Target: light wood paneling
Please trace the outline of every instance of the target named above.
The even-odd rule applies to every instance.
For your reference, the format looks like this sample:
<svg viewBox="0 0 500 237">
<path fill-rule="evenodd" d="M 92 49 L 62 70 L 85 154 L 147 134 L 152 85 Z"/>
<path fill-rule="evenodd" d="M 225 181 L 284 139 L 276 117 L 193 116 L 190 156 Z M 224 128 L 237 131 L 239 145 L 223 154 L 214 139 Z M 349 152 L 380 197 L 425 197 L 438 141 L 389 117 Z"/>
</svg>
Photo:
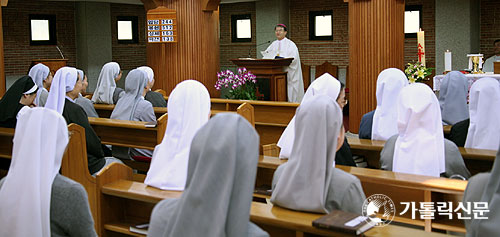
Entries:
<svg viewBox="0 0 500 237">
<path fill-rule="evenodd" d="M 219 68 L 219 11 L 207 11 L 207 4 L 213 9 L 214 1 L 187 0 L 165 0 L 161 1 L 155 0 L 141 0 L 144 4 L 146 11 L 159 6 L 163 6 L 169 9 L 173 9 L 177 11 L 178 43 L 158 44 L 147 44 L 147 63 L 155 72 L 156 83 L 154 87 L 164 89 L 168 95 L 178 83 L 184 80 L 191 79 L 198 80 L 206 86 L 210 93 L 211 97 L 218 97 L 219 93 L 214 86 L 217 79 L 217 72 Z"/>
<path fill-rule="evenodd" d="M 377 76 L 383 70 L 391 67 L 403 69 L 404 65 L 404 15 L 405 5 L 404 0 L 349 0 L 349 50 L 350 54 L 349 73 L 349 97 L 350 102 L 349 121 L 351 131 L 357 133 L 359 128 L 360 121 L 363 114 L 375 109 L 376 105 L 376 96 L 375 98 Z"/>
</svg>

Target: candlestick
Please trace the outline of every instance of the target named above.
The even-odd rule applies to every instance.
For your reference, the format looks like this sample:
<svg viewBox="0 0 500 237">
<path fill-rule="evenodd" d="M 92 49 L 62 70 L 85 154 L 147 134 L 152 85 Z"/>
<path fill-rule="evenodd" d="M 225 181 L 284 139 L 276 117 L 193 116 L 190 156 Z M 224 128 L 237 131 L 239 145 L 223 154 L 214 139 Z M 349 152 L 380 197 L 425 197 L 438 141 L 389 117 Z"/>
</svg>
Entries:
<svg viewBox="0 0 500 237">
<path fill-rule="evenodd" d="M 418 61 L 422 63 L 425 67 L 426 66 L 425 59 L 425 35 L 423 30 L 422 32 L 421 28 L 417 33 L 417 40 L 418 54 L 417 52 L 418 57 Z"/>
<path fill-rule="evenodd" d="M 448 50 L 444 53 L 445 71 L 448 72 L 452 70 L 452 53 Z"/>
</svg>

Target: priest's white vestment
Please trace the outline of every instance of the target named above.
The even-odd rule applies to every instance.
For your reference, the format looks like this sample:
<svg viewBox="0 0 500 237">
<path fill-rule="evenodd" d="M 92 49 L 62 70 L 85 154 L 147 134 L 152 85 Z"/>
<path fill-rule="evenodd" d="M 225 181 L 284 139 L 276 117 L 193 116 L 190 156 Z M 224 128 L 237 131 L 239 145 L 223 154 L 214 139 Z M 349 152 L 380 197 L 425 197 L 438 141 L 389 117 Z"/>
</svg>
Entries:
<svg viewBox="0 0 500 237">
<path fill-rule="evenodd" d="M 276 40 L 264 51 L 262 53 L 265 59 L 273 59 L 277 56 L 285 58 L 294 58 L 290 65 L 286 68 L 287 76 L 287 93 L 289 102 L 293 102 L 300 103 L 303 97 L 304 93 L 304 89 L 302 73 L 300 59 L 298 49 L 294 42 L 285 37 L 281 40 Z"/>
</svg>

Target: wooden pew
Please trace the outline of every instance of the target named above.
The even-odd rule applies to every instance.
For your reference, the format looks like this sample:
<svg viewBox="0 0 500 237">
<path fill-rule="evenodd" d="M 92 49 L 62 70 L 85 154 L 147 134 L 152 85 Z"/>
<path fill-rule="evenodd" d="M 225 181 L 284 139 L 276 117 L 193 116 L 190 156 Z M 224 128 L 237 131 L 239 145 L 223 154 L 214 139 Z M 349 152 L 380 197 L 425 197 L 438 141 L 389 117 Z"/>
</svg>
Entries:
<svg viewBox="0 0 500 237">
<path fill-rule="evenodd" d="M 282 133 L 294 115 L 296 109 L 299 105 L 299 103 L 263 101 L 236 100 L 216 98 L 211 98 L 211 109 L 215 111 L 235 111 L 241 104 L 248 103 L 254 107 L 255 127 L 261 138 L 260 143 L 262 145 L 266 144 L 277 143 Z M 109 118 L 115 105 L 93 104 L 100 118 Z M 166 112 L 166 108 L 154 107 L 155 112 L 157 119 Z M 155 91 L 163 94 L 166 101 L 168 101 L 168 96 L 165 96 L 165 91 L 159 89 Z M 91 98 L 92 93 L 87 93 L 88 94 Z"/>
<path fill-rule="evenodd" d="M 132 169 L 120 164 L 112 164 L 97 175 L 98 191 L 100 196 L 99 211 L 102 222 L 102 236 L 111 236 L 117 234 L 136 236 L 143 236 L 129 231 L 129 226 L 143 222 L 147 222 L 150 218 L 150 214 L 155 204 L 164 199 L 169 198 L 179 198 L 182 193 L 178 191 L 165 191 L 146 186 L 145 184 L 131 181 L 132 173 Z M 319 229 L 312 226 L 312 220 L 316 219 L 322 216 L 321 214 L 306 213 L 289 210 L 278 207 L 274 207 L 270 204 L 253 202 L 251 206 L 250 215 L 251 220 L 265 229 L 270 232 L 271 236 L 289 236 L 293 235 L 300 236 L 311 234 L 326 236 L 345 236 L 345 234 L 333 231 Z M 399 236 L 403 234 L 407 236 L 441 236 L 441 235 L 408 228 L 391 225 L 382 228 L 373 228 L 365 233 L 365 236 Z"/>
<path fill-rule="evenodd" d="M 83 127 L 73 123 L 68 126 L 68 131 L 70 135 L 70 139 L 61 164 L 61 174 L 81 184 L 85 189 L 87 193 L 91 212 L 93 217 L 97 234 L 100 234 L 100 220 L 98 214 L 98 199 L 96 187 L 96 178 L 91 175 L 88 169 L 87 151 L 85 144 L 86 144 L 85 131 Z"/>
<path fill-rule="evenodd" d="M 451 130 L 451 127 L 453 126 L 449 125 L 443 125 L 443 131 L 445 136 L 450 134 Z"/>
<path fill-rule="evenodd" d="M 98 118 L 88 117 L 89 121 L 97 135 L 101 138 L 101 142 L 105 144 L 125 147 L 129 147 L 153 150 L 157 144 L 161 143 L 167 126 L 168 114 L 164 113 L 157 121 L 157 126 L 154 128 L 149 128 L 145 127 L 146 122 L 121 120 L 105 118 Z M 255 120 L 253 106 L 248 103 L 245 103 L 238 106 L 235 110 L 240 115 L 248 120 L 251 124 L 255 126 Z M 228 111 L 212 110 L 212 115 Z"/>
<path fill-rule="evenodd" d="M 478 149 L 459 147 L 459 150 L 462 156 L 467 167 L 472 175 L 476 174 L 480 172 L 486 172 L 491 170 L 494 161 L 496 156 L 496 151 L 490 150 Z M 383 148 L 385 144 L 385 141 L 374 141 L 367 139 L 361 139 L 352 137 L 348 137 L 347 139 L 350 146 L 353 154 L 365 156 L 369 167 L 380 168 L 379 160 L 380 158 L 380 153 Z"/>
<path fill-rule="evenodd" d="M 115 106 L 116 105 L 108 104 L 94 104 L 94 107 L 96 111 L 100 118 L 110 118 L 112 112 Z M 167 113 L 167 108 L 165 107 L 153 107 L 155 114 L 155 115 L 157 119 L 161 117 L 163 114 Z"/>
<path fill-rule="evenodd" d="M 162 141 L 166 128 L 167 118 L 167 114 L 163 114 L 157 121 L 157 126 L 153 128 L 145 127 L 146 122 L 121 120 L 104 118 L 98 118 L 88 117 L 89 121 L 97 135 L 101 138 L 101 142 L 104 144 L 127 147 L 131 147 L 145 149 L 154 149 L 154 147 Z"/>
<path fill-rule="evenodd" d="M 0 158 L 5 158 L 10 159 L 12 155 L 13 141 L 13 140 L 15 129 L 11 128 L 4 128 L 0 127 Z"/>
<path fill-rule="evenodd" d="M 168 114 L 164 113 L 157 121 L 157 126 L 154 128 L 149 128 L 145 127 L 146 122 L 120 120 L 105 118 L 98 118 L 88 117 L 89 121 L 97 135 L 101 138 L 101 142 L 104 144 L 122 147 L 128 147 L 154 150 L 155 146 L 161 143 L 166 130 Z M 235 108 L 236 112 L 246 119 L 255 127 L 254 108 L 248 103 L 244 103 Z M 132 160 L 123 160 L 124 163 L 137 170 L 145 172 L 149 169 L 149 163 L 145 162 L 139 162 Z M 212 115 L 228 111 L 211 110 Z"/>
<path fill-rule="evenodd" d="M 398 214 L 406 207 L 400 202 L 453 202 L 456 209 L 456 204 L 463 199 L 463 193 L 467 185 L 467 181 L 408 174 L 372 169 L 345 166 L 337 165 L 336 167 L 345 171 L 359 178 L 362 184 L 365 193 L 367 197 L 374 194 L 384 194 L 390 197 L 394 201 L 396 208 Z M 394 221 L 413 225 L 422 226 L 429 232 L 432 228 L 436 229 L 460 232 L 465 232 L 464 224 L 455 216 L 452 221 L 436 216 L 436 220 L 423 220 L 419 219 L 413 220 L 409 211 L 402 216 L 396 216 Z M 256 183 L 261 185 L 266 184 L 270 186 L 273 177 L 266 172 L 264 176 L 262 168 L 266 168 L 268 172 L 273 172 L 278 166 L 287 160 L 280 160 L 276 157 L 272 157 L 264 156 L 259 162 L 259 168 Z M 262 198 L 271 198 L 268 196 L 261 194 L 255 196 Z M 417 211 L 416 216 L 420 215 Z"/>
<path fill-rule="evenodd" d="M 437 215 L 435 220 L 423 220 L 419 218 L 419 212 L 416 213 L 417 220 L 411 219 L 411 211 L 406 212 L 403 216 L 398 215 L 406 207 L 400 202 L 417 202 L 416 205 L 420 202 L 450 202 L 454 203 L 454 208 L 457 208 L 457 203 L 462 201 L 464 192 L 467 184 L 467 181 L 418 175 L 407 174 L 381 170 L 342 166 L 338 165 L 337 167 L 359 178 L 362 184 L 365 193 L 367 197 L 374 194 L 384 194 L 390 197 L 394 201 L 396 209 L 397 215 L 394 219 L 395 221 L 413 225 L 424 226 L 425 230 L 430 231 L 434 228 L 438 229 L 465 233 L 465 228 L 463 222 L 454 215 L 454 219 L 450 220 Z"/>
<path fill-rule="evenodd" d="M 215 110 L 228 110 L 226 111 L 234 110 L 235 107 L 245 102 L 249 103 L 254 106 L 255 118 L 255 127 L 261 138 L 260 143 L 262 145 L 277 143 L 284 130 L 295 114 L 296 110 L 300 104 L 298 103 L 283 102 L 261 101 L 236 100 L 215 98 L 211 98 L 211 107 Z M 443 127 L 445 134 L 449 134 L 451 126 L 445 126 Z M 164 98 L 168 101 L 168 96 Z"/>
<path fill-rule="evenodd" d="M 211 98 L 211 108 L 214 110 L 222 110 L 231 111 L 243 103 L 249 103 L 254 107 L 255 127 L 260 137 L 260 144 L 262 145 L 274 143 L 277 143 L 281 135 L 288 124 L 295 114 L 296 109 L 299 105 L 298 103 L 282 102 L 260 101 L 236 100 L 213 98 Z"/>
</svg>

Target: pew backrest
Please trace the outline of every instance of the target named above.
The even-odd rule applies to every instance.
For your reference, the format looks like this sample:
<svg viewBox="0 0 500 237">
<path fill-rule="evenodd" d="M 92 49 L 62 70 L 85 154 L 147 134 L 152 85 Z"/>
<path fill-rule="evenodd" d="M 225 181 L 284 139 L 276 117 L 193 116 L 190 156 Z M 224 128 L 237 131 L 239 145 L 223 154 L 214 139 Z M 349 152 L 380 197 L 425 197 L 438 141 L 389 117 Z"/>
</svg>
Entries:
<svg viewBox="0 0 500 237">
<path fill-rule="evenodd" d="M 88 196 L 89 204 L 94 221 L 97 234 L 100 233 L 100 222 L 97 211 L 97 200 L 96 179 L 90 173 L 88 169 L 88 165 L 85 132 L 84 128 L 76 124 L 73 123 L 68 126 L 68 131 L 70 135 L 70 139 L 61 164 L 61 174 L 81 184 L 85 189 Z"/>
<path fill-rule="evenodd" d="M 111 114 L 115 107 L 115 105 L 111 104 L 94 104 L 94 107 L 96 111 L 100 118 L 110 118 Z M 167 108 L 165 107 L 153 107 L 154 112 L 157 119 L 161 117 L 163 114 L 167 113 Z"/>
<path fill-rule="evenodd" d="M 12 155 L 13 144 L 13 140 L 15 131 L 15 129 L 11 128 L 1 128 L 0 126 L 0 158 L 3 158 L 10 159 Z"/>
<path fill-rule="evenodd" d="M 417 206 L 421 202 L 452 202 L 455 207 L 463 199 L 463 195 L 468 181 L 409 174 L 380 170 L 337 165 L 336 167 L 357 177 L 360 181 L 367 197 L 374 194 L 384 194 L 391 198 L 395 204 L 396 212 L 401 213 L 405 208 L 404 202 L 415 202 Z M 441 215 L 434 220 L 426 220 L 418 218 L 412 220 L 411 212 L 407 212 L 403 215 L 396 215 L 395 221 L 413 225 L 422 226 L 429 232 L 434 228 L 454 231 L 459 232 L 466 232 L 463 223 L 456 217 L 452 220 L 443 219 Z M 281 160 L 276 157 L 263 156 L 259 161 L 259 168 L 256 183 L 270 187 L 272 176 L 263 172 L 263 169 L 270 170 L 274 170 L 280 165 L 286 162 L 286 160 Z"/>
<path fill-rule="evenodd" d="M 127 228 L 132 224 L 127 221 L 132 215 L 137 219 L 139 215 L 145 220 L 149 220 L 151 211 L 155 204 L 164 199 L 169 198 L 179 198 L 183 192 L 160 190 L 155 188 L 149 187 L 143 183 L 131 181 L 132 171 L 131 169 L 121 164 L 112 164 L 97 176 L 97 180 L 100 196 L 100 213 L 104 231 L 109 234 L 118 232 L 122 234 L 133 235 Z M 288 234 L 299 236 L 310 233 L 325 236 L 344 236 L 344 234 L 339 232 L 321 229 L 312 226 L 312 221 L 322 216 L 324 214 L 308 213 L 295 211 L 273 206 L 273 204 L 252 202 L 250 213 L 250 220 L 263 228 L 273 236 L 277 235 L 284 236 Z M 390 225 L 383 228 L 373 228 L 365 233 L 366 236 L 400 236 L 404 234 L 406 236 L 441 236 L 440 234 L 430 233 L 408 228 Z"/>
</svg>

